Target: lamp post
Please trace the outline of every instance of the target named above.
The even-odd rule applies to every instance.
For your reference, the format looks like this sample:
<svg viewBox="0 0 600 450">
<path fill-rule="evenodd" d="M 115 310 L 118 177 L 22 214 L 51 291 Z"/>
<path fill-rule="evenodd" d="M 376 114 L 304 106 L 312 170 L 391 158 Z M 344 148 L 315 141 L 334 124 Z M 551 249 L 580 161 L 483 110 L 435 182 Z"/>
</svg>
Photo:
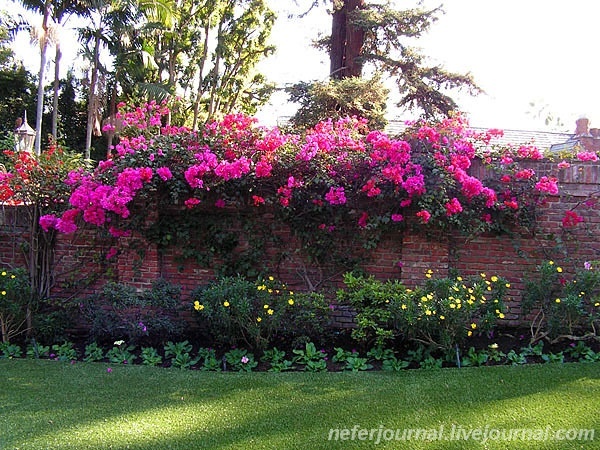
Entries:
<svg viewBox="0 0 600 450">
<path fill-rule="evenodd" d="M 15 139 L 15 151 L 25 151 L 31 153 L 33 146 L 35 138 L 35 130 L 28 125 L 27 120 L 27 115 L 25 110 L 24 115 L 24 120 L 19 125 L 20 117 L 17 121 L 17 126 L 14 131 Z"/>
</svg>

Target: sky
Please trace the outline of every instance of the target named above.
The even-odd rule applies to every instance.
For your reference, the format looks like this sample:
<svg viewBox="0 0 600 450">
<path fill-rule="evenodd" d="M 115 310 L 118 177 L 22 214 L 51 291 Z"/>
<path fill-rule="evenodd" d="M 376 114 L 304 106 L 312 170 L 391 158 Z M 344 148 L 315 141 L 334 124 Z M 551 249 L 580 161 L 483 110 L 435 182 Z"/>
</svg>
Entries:
<svg viewBox="0 0 600 450">
<path fill-rule="evenodd" d="M 424 0 L 425 7 L 443 6 L 444 12 L 425 36 L 411 44 L 421 48 L 434 64 L 439 64 L 451 71 L 472 74 L 476 82 L 486 93 L 478 96 L 454 95 L 461 109 L 469 118 L 471 125 L 493 128 L 574 132 L 577 118 L 584 116 L 590 119 L 590 126 L 600 127 L 600 2 L 595 0 Z M 331 23 L 323 13 L 312 13 L 305 19 L 287 20 L 282 0 L 269 0 L 280 17 L 273 34 L 278 50 L 275 56 L 265 62 L 265 67 L 275 66 L 277 73 L 268 73 L 279 85 L 304 80 L 326 80 L 328 73 L 328 63 L 326 55 L 309 48 L 311 40 L 318 32 L 329 33 Z M 270 121 L 274 115 L 290 115 L 295 111 L 276 97 L 270 108 L 258 115 Z M 391 109 L 387 118 L 403 120 L 412 117 L 410 113 Z M 549 128 L 544 123 L 547 112 L 559 119 L 563 126 Z M 400 8 L 415 6 L 417 1 L 399 0 L 394 3 Z M 544 110 L 541 119 L 537 112 Z"/>
<path fill-rule="evenodd" d="M 453 96 L 474 127 L 574 132 L 576 119 L 584 116 L 590 119 L 590 127 L 600 127 L 600 70 L 598 50 L 600 46 L 600 0 L 423 0 L 425 7 L 443 6 L 444 11 L 425 36 L 410 44 L 420 48 L 433 64 L 439 64 L 451 71 L 472 74 L 476 82 L 486 93 L 475 97 L 457 94 Z M 261 63 L 260 70 L 280 87 L 300 81 L 327 80 L 329 68 L 327 55 L 311 47 L 311 41 L 320 34 L 330 33 L 330 17 L 321 10 L 314 11 L 304 18 L 287 19 L 292 0 L 266 0 L 279 16 L 271 40 L 277 47 L 276 53 Z M 282 94 L 273 97 L 270 103 L 256 115 L 264 125 L 275 125 L 279 118 L 292 115 L 297 107 L 287 103 L 286 96 Z M 388 120 L 414 119 L 414 114 L 389 105 Z M 543 119 L 549 112 L 564 125 L 552 128 L 545 125 Z M 63 69 L 69 60 L 76 57 L 76 47 L 64 47 Z M 399 8 L 415 7 L 417 0 L 394 0 L 394 4 Z M 35 52 L 25 52 L 28 66 L 38 64 Z M 23 49 L 24 42 L 22 37 L 17 49 Z M 307 4 L 310 0 L 296 0 L 300 4 Z M 536 113 L 543 109 L 541 119 Z"/>
</svg>

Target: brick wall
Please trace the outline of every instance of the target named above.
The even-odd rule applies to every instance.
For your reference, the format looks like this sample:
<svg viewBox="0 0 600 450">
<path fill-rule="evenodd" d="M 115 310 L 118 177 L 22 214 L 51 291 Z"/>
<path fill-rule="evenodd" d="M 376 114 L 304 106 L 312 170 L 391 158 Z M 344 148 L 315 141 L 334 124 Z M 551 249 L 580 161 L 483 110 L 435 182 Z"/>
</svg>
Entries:
<svg viewBox="0 0 600 450">
<path fill-rule="evenodd" d="M 493 235 L 468 238 L 460 235 L 432 237 L 404 232 L 391 233 L 383 237 L 378 247 L 363 258 L 363 269 L 381 280 L 396 278 L 402 280 L 409 287 L 423 282 L 425 272 L 430 269 L 439 277 L 447 276 L 454 271 L 463 275 L 483 273 L 505 277 L 511 283 L 508 322 L 514 324 L 520 321 L 519 302 L 525 279 L 542 260 L 553 259 L 560 263 L 567 275 L 588 260 L 600 259 L 600 205 L 593 199 L 600 194 L 600 164 L 595 162 L 582 162 L 558 172 L 561 195 L 549 198 L 539 209 L 538 227 L 533 234 Z M 111 243 L 107 240 L 98 238 L 94 232 L 89 231 L 76 237 L 60 235 L 56 249 L 56 295 L 77 295 L 72 292 L 77 280 L 89 277 L 88 292 L 110 279 L 144 288 L 150 287 L 153 281 L 160 277 L 183 287 L 185 297 L 191 290 L 212 280 L 215 275 L 215 267 L 203 267 L 191 261 L 178 261 L 175 248 L 160 252 L 156 245 L 145 243 L 135 236 L 129 239 L 137 245 L 108 262 L 105 258 Z M 283 224 L 273 223 L 270 231 L 284 245 L 274 245 L 266 249 L 266 264 L 279 279 L 298 291 L 314 288 L 327 290 L 331 293 L 341 285 L 343 270 L 330 267 L 314 267 L 296 251 L 299 247 L 288 228 Z M 26 229 L 17 222 L 15 208 L 4 207 L 0 228 L 0 266 L 18 266 L 24 264 L 17 245 Z M 584 222 L 571 229 L 565 230 L 562 225 L 564 214 L 571 209 L 584 218 Z M 538 175 L 557 173 L 556 162 L 531 163 Z M 338 308 L 339 324 L 348 326 L 351 321 L 351 312 L 343 308 Z M 479 166 L 472 169 L 474 175 L 485 178 L 485 168 Z M 239 247 L 240 252 L 249 244 L 242 236 Z M 264 221 L 273 221 L 273 216 L 265 215 Z"/>
</svg>

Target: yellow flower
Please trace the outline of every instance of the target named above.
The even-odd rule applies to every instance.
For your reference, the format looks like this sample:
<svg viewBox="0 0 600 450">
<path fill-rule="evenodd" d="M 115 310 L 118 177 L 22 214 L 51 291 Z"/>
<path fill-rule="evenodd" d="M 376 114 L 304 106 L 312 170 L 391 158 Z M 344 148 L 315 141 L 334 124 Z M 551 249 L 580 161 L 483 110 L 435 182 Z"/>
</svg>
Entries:
<svg viewBox="0 0 600 450">
<path fill-rule="evenodd" d="M 471 327 L 472 329 L 476 329 L 477 328 L 477 324 L 475 323 L 471 323 Z"/>
<path fill-rule="evenodd" d="M 6 276 L 7 274 L 8 273 L 4 271 L 0 274 L 3 276 Z"/>
<path fill-rule="evenodd" d="M 433 276 L 429 273 L 426 273 L 425 276 L 426 278 L 430 278 Z"/>
<path fill-rule="evenodd" d="M 268 309 L 269 307 L 268 303 L 267 305 L 266 303 L 263 307 L 264 309 Z"/>
<path fill-rule="evenodd" d="M 600 302 L 596 302 L 594 306 L 599 307 L 600 307 Z"/>
<path fill-rule="evenodd" d="M 268 279 L 270 281 L 274 281 L 274 277 L 273 276 L 269 276 Z"/>
<path fill-rule="evenodd" d="M 289 291 L 289 295 L 292 296 L 294 295 L 294 292 L 293 291 Z"/>
<path fill-rule="evenodd" d="M 289 300 L 288 298 L 288 303 L 289 305 L 293 305 L 294 304 L 294 300 L 290 298 Z"/>
<path fill-rule="evenodd" d="M 556 298 L 555 301 L 557 303 L 561 303 L 561 299 L 560 298 Z"/>
<path fill-rule="evenodd" d="M 468 337 L 471 337 L 473 333 L 471 333 L 473 332 L 469 330 L 467 334 Z"/>
<path fill-rule="evenodd" d="M 12 276 L 9 278 L 13 279 L 17 277 L 15 275 L 10 275 Z"/>
<path fill-rule="evenodd" d="M 440 320 L 444 320 L 445 318 L 445 316 L 443 315 L 441 315 L 439 316 Z"/>
<path fill-rule="evenodd" d="M 456 308 L 456 304 L 452 303 L 449 305 L 451 309 L 455 309 Z"/>
<path fill-rule="evenodd" d="M 5 292 L 4 290 L 0 292 L 1 295 L 5 296 L 6 294 L 6 290 Z"/>
<path fill-rule="evenodd" d="M 204 305 L 200 304 L 199 301 L 195 301 L 194 304 L 194 308 L 196 311 L 200 311 L 204 309 Z"/>
<path fill-rule="evenodd" d="M 560 267 L 557 267 L 556 269 L 558 273 L 562 273 L 563 271 L 564 270 Z"/>
<path fill-rule="evenodd" d="M 261 322 L 262 320 L 261 316 L 260 318 L 259 316 L 256 320 L 258 321 L 256 322 Z"/>
<path fill-rule="evenodd" d="M 486 278 L 486 274 L 484 273 L 480 273 L 480 275 L 482 278 Z"/>
<path fill-rule="evenodd" d="M 501 313 L 497 316 L 501 319 L 504 319 L 505 317 L 506 316 L 502 313 Z"/>
<path fill-rule="evenodd" d="M 554 265 L 554 261 L 549 261 L 549 263 L 548 261 L 549 265 Z"/>
<path fill-rule="evenodd" d="M 273 309 L 268 309 L 267 312 L 269 315 L 273 315 L 274 311 Z"/>
<path fill-rule="evenodd" d="M 432 314 L 431 310 L 426 310 L 425 313 L 428 317 L 430 315 Z"/>
<path fill-rule="evenodd" d="M 257 288 L 257 290 L 266 290 L 266 286 L 263 284 L 264 285 L 259 285 Z"/>
<path fill-rule="evenodd" d="M 228 307 L 230 306 L 230 303 L 227 301 L 226 300 L 223 304 L 223 306 Z"/>
<path fill-rule="evenodd" d="M 494 275 L 494 276 L 491 277 L 491 281 L 493 282 L 497 282 L 498 281 L 498 277 Z"/>
<path fill-rule="evenodd" d="M 488 347 L 491 349 L 498 349 L 499 347 L 497 343 L 492 343 L 494 344 L 490 344 Z"/>
<path fill-rule="evenodd" d="M 401 307 L 404 311 L 405 310 L 407 309 L 407 305 L 406 304 L 402 304 Z"/>
<path fill-rule="evenodd" d="M 268 291 L 266 291 L 270 294 L 274 292 L 273 291 L 272 289 L 268 289 Z"/>
<path fill-rule="evenodd" d="M 457 279 L 457 281 L 463 281 L 463 278 L 459 276 L 455 279 Z"/>
<path fill-rule="evenodd" d="M 506 288 L 510 288 L 511 287 L 510 283 L 506 283 L 505 286 Z"/>
</svg>

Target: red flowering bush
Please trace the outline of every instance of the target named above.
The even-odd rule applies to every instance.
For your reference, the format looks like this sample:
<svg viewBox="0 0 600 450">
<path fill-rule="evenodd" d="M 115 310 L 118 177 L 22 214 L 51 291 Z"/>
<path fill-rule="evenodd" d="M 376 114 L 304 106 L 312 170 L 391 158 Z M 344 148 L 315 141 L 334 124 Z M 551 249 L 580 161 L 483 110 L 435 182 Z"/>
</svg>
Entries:
<svg viewBox="0 0 600 450">
<path fill-rule="evenodd" d="M 260 128 L 254 119 L 240 114 L 226 116 L 223 120 L 209 123 L 196 133 L 184 128 L 161 126 L 163 116 L 169 112 L 163 105 L 152 103 L 129 111 L 123 107 L 120 115 L 125 129 L 111 159 L 101 162 L 94 171 L 74 170 L 67 176 L 65 182 L 71 189 L 69 208 L 64 213 L 44 216 L 40 222 L 44 228 L 72 232 L 80 221 L 106 228 L 113 236 L 119 237 L 140 226 L 140 216 L 132 213 L 134 207 L 161 209 L 181 204 L 187 209 L 224 207 L 245 209 L 269 207 L 306 241 L 321 244 L 332 242 L 335 235 L 352 235 L 354 239 L 367 239 L 359 230 L 369 230 L 371 237 L 389 227 L 426 224 L 429 229 L 459 229 L 469 233 L 503 229 L 508 226 L 529 224 L 533 211 L 544 195 L 558 193 L 557 179 L 546 176 L 538 178 L 533 170 L 519 166 L 519 160 L 542 158 L 535 147 L 525 146 L 495 155 L 479 150 L 487 148 L 499 132 L 474 133 L 460 115 L 435 125 L 416 123 L 403 139 L 395 139 L 380 131 L 371 131 L 364 120 L 352 118 L 321 122 L 302 136 L 284 134 L 278 128 Z M 488 165 L 489 179 L 479 179 L 468 172 L 477 157 Z"/>
</svg>

